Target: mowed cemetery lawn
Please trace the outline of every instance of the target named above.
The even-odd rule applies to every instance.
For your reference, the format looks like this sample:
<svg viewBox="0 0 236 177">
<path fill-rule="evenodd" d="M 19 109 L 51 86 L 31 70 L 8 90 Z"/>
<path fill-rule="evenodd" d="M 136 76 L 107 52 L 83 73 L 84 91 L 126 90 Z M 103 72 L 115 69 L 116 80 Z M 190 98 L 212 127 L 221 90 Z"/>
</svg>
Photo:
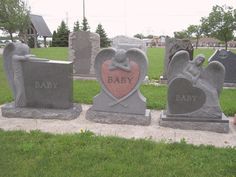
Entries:
<svg viewBox="0 0 236 177">
<path fill-rule="evenodd" d="M 174 143 L 169 140 L 164 140 L 160 142 L 154 142 L 150 139 L 128 139 L 113 137 L 96 136 L 91 132 L 82 129 L 80 134 L 71 134 L 55 135 L 38 131 L 25 132 L 23 131 L 4 131 L 0 129 L 0 177 L 105 177 L 171 177 L 175 176 L 182 177 L 236 177 L 236 147 L 220 148 L 202 145 L 198 146 L 190 145 L 183 139 L 178 143 Z M 141 91 L 147 99 L 147 104 L 149 108 L 156 109 L 164 109 L 166 104 L 167 90 L 167 86 L 142 85 Z M 96 81 L 82 81 L 76 80 L 74 83 L 74 101 L 86 104 L 91 104 L 94 96 L 99 93 L 100 87 Z M 164 48 L 152 48 L 148 49 L 149 67 L 148 76 L 152 79 L 157 79 L 163 73 L 163 66 Z M 236 112 L 236 89 L 224 89 L 220 99 L 223 110 L 227 115 L 234 115 Z M 32 53 L 38 57 L 62 60 L 66 60 L 68 56 L 68 52 L 67 48 L 48 48 L 46 49 L 33 49 Z M 2 56 L 0 56 L 0 105 L 13 100 L 3 70 Z M 200 49 L 195 52 L 195 56 L 199 51 L 209 57 L 214 51 L 211 49 Z"/>
<path fill-rule="evenodd" d="M 150 84 L 148 85 L 142 85 L 141 90 L 142 94 L 147 98 L 147 107 L 151 109 L 156 109 L 158 110 L 165 109 L 166 104 L 167 92 L 167 86 L 155 86 Z M 74 83 L 74 102 L 77 102 L 87 104 L 92 104 L 93 97 L 100 92 L 100 87 L 97 81 L 89 81 L 76 80 Z M 148 75 L 151 80 L 158 80 L 161 75 L 162 75 L 164 66 L 164 48 L 149 48 L 147 54 L 149 62 Z M 220 99 L 220 103 L 223 111 L 227 116 L 233 116 L 236 112 L 236 89 L 223 89 Z M 54 47 L 56 48 L 46 48 L 32 49 L 31 52 L 35 55 L 40 58 L 47 58 L 55 60 L 68 60 L 68 49 L 66 48 Z M 1 83 L 0 92 L 0 104 L 4 104 L 4 103 L 12 101 L 12 97 L 11 92 L 7 83 L 3 69 L 2 55 L 0 58 L 0 85 Z M 215 49 L 203 49 L 201 48 L 194 51 L 194 56 L 199 54 L 203 54 L 207 57 L 204 65 L 207 65 L 207 61 L 210 56 L 214 53 Z M 236 53 L 236 49 L 232 51 Z"/>
</svg>

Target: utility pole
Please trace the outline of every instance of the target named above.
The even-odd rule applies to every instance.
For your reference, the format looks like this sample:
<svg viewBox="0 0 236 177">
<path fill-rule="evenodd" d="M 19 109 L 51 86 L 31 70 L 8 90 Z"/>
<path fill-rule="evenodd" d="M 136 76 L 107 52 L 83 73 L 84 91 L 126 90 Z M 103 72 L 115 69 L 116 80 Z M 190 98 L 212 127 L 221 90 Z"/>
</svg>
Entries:
<svg viewBox="0 0 236 177">
<path fill-rule="evenodd" d="M 83 19 L 85 19 L 85 0 L 83 0 Z"/>
</svg>

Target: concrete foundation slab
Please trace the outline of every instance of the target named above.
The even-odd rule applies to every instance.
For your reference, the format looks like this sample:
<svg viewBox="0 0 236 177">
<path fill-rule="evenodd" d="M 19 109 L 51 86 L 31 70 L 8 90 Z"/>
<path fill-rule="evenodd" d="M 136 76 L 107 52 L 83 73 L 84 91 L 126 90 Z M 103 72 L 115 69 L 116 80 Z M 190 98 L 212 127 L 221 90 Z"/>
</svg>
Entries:
<svg viewBox="0 0 236 177">
<path fill-rule="evenodd" d="M 178 117 L 170 117 L 166 116 L 165 112 L 163 110 L 160 115 L 160 118 L 159 123 L 161 126 L 173 128 L 189 130 L 197 130 L 210 131 L 220 133 L 228 133 L 229 131 L 229 120 L 223 113 L 222 115 L 222 119 L 204 119 L 198 118 L 200 119 L 194 118 L 195 119 L 190 118 Z"/>
<path fill-rule="evenodd" d="M 65 120 L 69 120 L 77 118 L 80 114 L 82 110 L 82 109 L 81 105 L 77 104 L 74 104 L 72 108 L 66 109 L 50 109 L 40 108 L 42 109 L 36 108 L 23 108 L 17 107 L 17 109 L 14 105 L 14 103 L 9 103 L 7 104 L 6 104 L 1 107 L 2 115 L 3 117 L 12 118 L 22 118 L 41 119 L 54 119 Z"/>
</svg>

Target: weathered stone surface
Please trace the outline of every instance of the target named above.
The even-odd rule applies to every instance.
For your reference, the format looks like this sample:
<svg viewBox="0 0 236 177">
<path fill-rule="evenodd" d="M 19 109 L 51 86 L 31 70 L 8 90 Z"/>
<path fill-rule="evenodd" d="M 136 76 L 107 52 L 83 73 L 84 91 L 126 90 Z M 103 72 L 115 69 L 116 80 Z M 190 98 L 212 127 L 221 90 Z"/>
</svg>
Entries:
<svg viewBox="0 0 236 177">
<path fill-rule="evenodd" d="M 42 108 L 63 109 L 67 109 L 72 107 L 73 105 L 72 101 L 73 97 L 73 86 L 72 69 L 73 67 L 72 62 L 58 61 L 34 61 L 30 61 L 22 63 L 24 83 L 25 87 L 26 107 Z"/>
<path fill-rule="evenodd" d="M 15 42 L 17 43 L 8 43 L 5 47 L 3 52 L 4 66 L 4 67 L 8 81 L 9 84 L 14 97 L 15 105 L 18 107 L 24 107 L 26 104 L 25 89 L 23 80 L 23 76 L 22 65 L 23 61 L 28 61 L 30 57 L 30 51 L 28 46 L 27 45 L 20 42 Z"/>
<path fill-rule="evenodd" d="M 78 104 L 74 104 L 71 108 L 67 109 L 52 109 L 26 108 L 22 108 L 16 107 L 15 108 L 14 103 L 9 103 L 7 104 L 6 104 L 1 107 L 2 115 L 2 116 L 10 118 L 23 118 L 42 119 L 54 119 L 69 120 L 77 118 L 82 110 L 81 106 Z"/>
<path fill-rule="evenodd" d="M 149 125 L 151 121 L 151 114 L 150 110 L 146 110 L 145 115 L 131 114 L 116 113 L 97 111 L 93 110 L 90 108 L 86 113 L 86 119 L 96 122 L 100 123 L 115 124 L 120 124 L 139 125 Z"/>
<path fill-rule="evenodd" d="M 182 50 L 176 53 L 173 57 L 169 65 L 168 72 L 168 97 L 167 110 L 162 115 L 160 124 L 164 126 L 168 126 L 174 128 L 178 128 L 200 130 L 206 130 L 220 132 L 227 132 L 229 129 L 229 122 L 225 116 L 222 117 L 223 114 L 220 107 L 219 100 L 219 96 L 223 86 L 224 76 L 225 72 L 224 67 L 221 63 L 217 62 L 213 62 L 209 64 L 206 68 L 203 68 L 202 65 L 205 59 L 204 56 L 200 55 L 193 59 L 193 61 L 190 61 L 188 52 Z"/>
<path fill-rule="evenodd" d="M 192 119 L 181 117 L 169 117 L 164 113 L 166 112 L 162 112 L 160 116 L 160 120 L 159 123 L 161 126 L 173 128 L 177 129 L 196 130 L 210 131 L 214 132 L 223 133 L 228 133 L 229 131 L 229 120 L 223 113 L 222 115 L 222 119 L 214 119 L 216 120 L 208 119 L 202 119 L 201 117 Z"/>
<path fill-rule="evenodd" d="M 101 86 L 101 91 L 98 95 L 94 97 L 93 104 L 90 110 L 95 113 L 105 112 L 110 113 L 104 115 L 104 119 L 108 119 L 107 122 L 112 121 L 115 123 L 123 121 L 119 120 L 116 121 L 112 118 L 106 115 L 113 115 L 120 114 L 121 120 L 123 116 L 124 122 L 129 122 L 130 117 L 134 116 L 143 117 L 144 120 L 137 120 L 137 124 L 140 124 L 142 121 L 147 122 L 145 117 L 146 111 L 146 100 L 139 91 L 139 87 L 142 83 L 145 77 L 147 69 L 147 62 L 146 55 L 139 49 L 131 49 L 127 51 L 123 50 L 116 50 L 111 48 L 109 49 L 103 49 L 97 56 L 95 61 L 95 65 L 96 75 L 99 82 Z M 92 114 L 88 114 L 87 118 L 90 119 L 89 116 Z M 132 118 L 131 122 L 136 119 Z M 95 120 L 97 118 L 90 118 Z M 105 123 L 107 121 L 101 120 Z"/>
<path fill-rule="evenodd" d="M 173 38 L 169 38 L 167 37 L 165 41 L 165 50 L 164 67 L 164 72 L 162 78 L 164 80 L 168 79 L 167 78 L 168 67 L 170 62 L 177 51 L 184 50 L 188 52 L 190 57 L 189 59 L 192 60 L 193 58 L 193 53 L 194 49 L 192 45 L 190 40 L 185 40 Z"/>
<path fill-rule="evenodd" d="M 112 40 L 112 47 L 118 49 L 123 49 L 127 51 L 128 50 L 132 48 L 136 48 L 140 49 L 144 52 L 146 53 L 147 48 L 145 42 L 143 40 L 136 38 L 134 38 L 122 35 L 121 35 L 114 37 Z"/>
<path fill-rule="evenodd" d="M 223 64 L 225 68 L 225 77 L 224 81 L 226 85 L 227 86 L 231 86 L 228 84 L 232 83 L 236 84 L 236 54 L 230 51 L 224 50 L 226 49 L 222 49 L 220 50 L 216 50 L 216 52 L 210 57 L 208 61 L 209 63 L 213 61 L 217 61 Z"/>
<path fill-rule="evenodd" d="M 74 32 L 70 33 L 69 38 L 69 60 L 74 62 L 74 72 L 72 72 L 76 75 L 87 76 L 95 76 L 94 65 L 94 61 L 96 56 L 100 49 L 100 38 L 98 34 L 84 31 L 80 31 L 78 32 Z"/>
</svg>

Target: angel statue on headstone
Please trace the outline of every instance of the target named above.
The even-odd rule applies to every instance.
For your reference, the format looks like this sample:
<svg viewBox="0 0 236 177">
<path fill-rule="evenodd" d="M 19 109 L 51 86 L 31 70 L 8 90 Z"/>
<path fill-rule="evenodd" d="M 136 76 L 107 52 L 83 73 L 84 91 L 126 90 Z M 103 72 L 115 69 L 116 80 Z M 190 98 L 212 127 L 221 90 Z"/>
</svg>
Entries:
<svg viewBox="0 0 236 177">
<path fill-rule="evenodd" d="M 21 62 L 23 62 L 27 60 L 31 57 L 29 48 L 27 45 L 20 42 L 15 42 L 17 43 L 8 43 L 4 49 L 3 53 L 4 63 L 4 67 L 7 77 L 11 90 L 12 90 L 15 102 L 15 107 L 24 107 L 26 104 L 25 92 L 23 76 L 22 66 Z"/>
<path fill-rule="evenodd" d="M 204 97 L 205 101 L 199 110 L 191 112 L 187 114 L 194 117 L 202 117 L 221 118 L 222 114 L 219 103 L 219 95 L 222 89 L 224 81 L 225 72 L 225 68 L 221 63 L 217 62 L 211 62 L 206 68 L 202 67 L 202 66 L 206 58 L 202 55 L 199 55 L 191 61 L 188 51 L 181 50 L 174 55 L 169 65 L 167 79 L 168 77 L 168 83 L 169 89 L 174 82 L 178 83 L 174 80 L 181 78 L 184 83 L 190 82 L 192 86 L 192 90 L 195 90 L 203 93 L 202 96 Z M 183 87 L 182 90 L 187 89 Z"/>
</svg>

